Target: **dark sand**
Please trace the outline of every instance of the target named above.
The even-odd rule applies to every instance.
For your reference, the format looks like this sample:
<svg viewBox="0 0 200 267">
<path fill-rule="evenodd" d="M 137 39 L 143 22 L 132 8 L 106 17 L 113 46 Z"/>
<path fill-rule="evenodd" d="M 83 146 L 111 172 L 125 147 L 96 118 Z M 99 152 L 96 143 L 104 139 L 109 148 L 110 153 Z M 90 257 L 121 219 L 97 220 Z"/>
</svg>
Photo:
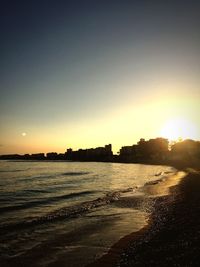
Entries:
<svg viewBox="0 0 200 267">
<path fill-rule="evenodd" d="M 161 194 L 155 198 L 155 200 L 152 215 L 147 226 L 139 231 L 123 238 L 113 246 L 107 254 L 95 262 L 89 265 L 94 267 L 103 266 L 168 266 L 200 266 L 200 171 L 195 171 L 191 169 L 186 171 L 188 174 L 182 179 L 178 185 L 162 183 L 155 185 L 150 185 L 147 189 L 151 195 L 156 192 Z M 171 193 L 167 195 L 161 193 L 165 193 L 167 187 Z"/>
</svg>

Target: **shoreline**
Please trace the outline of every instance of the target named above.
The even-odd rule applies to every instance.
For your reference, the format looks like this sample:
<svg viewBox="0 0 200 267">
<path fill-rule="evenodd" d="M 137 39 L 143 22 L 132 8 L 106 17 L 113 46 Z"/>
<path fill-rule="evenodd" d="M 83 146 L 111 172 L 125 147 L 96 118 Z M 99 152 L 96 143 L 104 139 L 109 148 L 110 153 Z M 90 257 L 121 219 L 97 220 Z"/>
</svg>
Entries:
<svg viewBox="0 0 200 267">
<path fill-rule="evenodd" d="M 118 191 L 113 194 L 108 194 L 102 199 L 96 199 L 98 204 L 105 202 L 106 206 L 108 201 L 116 200 L 116 204 L 115 202 L 108 206 L 108 210 L 103 208 L 91 215 L 91 219 L 88 219 L 89 224 L 85 223 L 83 228 L 80 222 L 80 232 L 79 227 L 70 228 L 68 232 L 65 229 L 59 237 L 60 231 L 54 231 L 56 237 L 52 239 L 51 236 L 43 243 L 39 243 L 39 244 L 30 249 L 21 250 L 22 254 L 17 254 L 13 257 L 8 256 L 3 257 L 6 266 L 19 266 L 23 262 L 24 266 L 33 266 L 34 262 L 37 259 L 35 263 L 39 267 L 40 262 L 48 260 L 48 267 L 51 261 L 53 266 L 57 264 L 64 267 L 67 262 L 71 267 L 76 262 L 81 264 L 78 266 L 84 266 L 83 262 L 87 264 L 96 259 L 96 255 L 102 255 L 116 242 L 122 237 L 132 232 L 133 228 L 132 221 L 137 222 L 134 226 L 135 232 L 146 224 L 146 219 L 145 212 L 140 214 L 139 206 L 144 204 L 143 203 L 141 194 L 135 195 L 133 191 L 133 203 L 130 204 L 133 190 L 126 186 L 120 186 L 123 190 Z M 156 167 L 152 173 L 152 168 L 148 169 L 152 175 L 152 179 L 156 179 L 161 178 L 161 174 L 165 171 L 169 172 L 172 168 L 164 168 Z M 122 209 L 131 206 L 129 205 L 138 207 L 138 213 L 136 209 L 133 213 L 130 209 L 130 216 L 129 215 L 129 211 Z M 123 194 L 123 200 L 119 201 L 118 200 L 121 191 Z M 21 166 L 16 165 L 18 170 L 25 169 Z M 124 170 L 128 171 L 129 166 L 123 166 Z M 30 223 L 25 231 L 25 235 L 29 229 Z M 81 216 L 77 216 L 83 221 L 86 220 Z M 87 246 L 83 245 L 88 237 Z M 22 234 L 25 228 L 23 223 Z M 108 176 L 108 170 L 106 166 L 106 173 Z M 77 256 L 81 258 L 83 260 L 76 259 Z M 149 177 L 144 181 L 150 181 Z M 51 250 L 51 256 L 47 256 Z M 27 176 L 27 172 L 25 170 L 25 176 Z M 104 240 L 101 238 L 103 233 Z M 108 237 L 108 233 L 111 238 L 110 240 Z M 81 244 L 80 248 L 76 245 Z M 130 171 L 133 168 L 130 165 Z M 142 171 L 139 167 L 139 173 Z M 22 176 L 21 172 L 18 176 Z M 118 178 L 122 178 L 120 174 Z M 72 230 L 76 228 L 76 232 Z M 17 228 L 15 232 L 19 232 Z M 84 213 L 86 211 L 84 206 Z M 69 257 L 71 261 L 69 264 Z M 20 247 L 16 250 L 19 251 Z M 106 216 L 110 214 L 112 216 Z M 6 237 L 4 239 L 6 243 Z M 122 166 L 120 166 L 121 171 Z M 133 170 L 135 170 L 134 165 Z M 51 222 L 51 217 L 49 218 Z"/>
<path fill-rule="evenodd" d="M 137 232 L 131 232 L 134 228 L 130 229 L 130 234 L 126 235 L 119 240 L 111 246 L 108 252 L 98 259 L 97 260 L 82 266 L 135 266 L 176 266 L 171 263 L 168 265 L 164 265 L 159 255 L 161 253 L 163 258 L 170 256 L 171 258 L 171 254 L 165 252 L 166 248 L 165 243 L 167 243 L 165 239 L 162 239 L 163 233 L 168 228 L 173 228 L 173 232 L 177 232 L 176 224 L 174 228 L 171 222 L 179 222 L 176 217 L 176 213 L 180 214 L 186 209 L 182 208 L 180 213 L 180 203 L 184 202 L 185 195 L 187 201 L 193 193 L 194 188 L 196 193 L 200 191 L 200 172 L 193 169 L 186 169 L 187 175 L 182 178 L 178 174 L 182 173 L 183 168 L 175 166 L 169 166 L 177 169 L 173 172 L 166 172 L 166 174 L 173 173 L 168 176 L 151 182 L 147 182 L 140 192 L 145 194 L 147 202 L 149 196 L 149 201 L 155 203 L 151 205 L 150 215 L 145 226 Z M 156 247 L 160 247 L 159 253 L 156 252 L 148 258 L 145 253 L 149 253 L 154 252 L 154 245 L 153 239 L 157 239 Z M 193 226 L 196 226 L 197 234 L 200 233 L 198 221 L 199 218 L 194 216 L 196 219 Z M 185 216 L 180 216 L 181 222 L 185 222 L 185 218 L 187 221 L 187 211 Z M 194 211 L 195 209 L 195 202 L 190 201 L 190 205 L 191 203 Z M 188 226 L 182 228 L 182 233 L 186 229 L 188 230 Z M 180 266 L 195 266 L 194 264 L 192 265 L 177 265 Z M 174 250 L 176 250 L 176 242 L 173 245 Z M 149 261 L 153 261 L 153 265 L 149 265 Z M 161 251 L 163 246 L 165 246 L 164 252 Z M 174 208 L 176 208 L 176 212 L 172 212 Z M 195 236 L 195 230 L 191 234 Z M 159 260 L 160 261 L 158 265 L 155 262 Z M 198 193 L 196 199 L 199 200 Z M 190 212 L 191 205 L 188 206 Z M 155 176 L 159 176 L 158 172 Z M 169 190 L 171 194 L 167 194 Z M 170 236 L 169 232 L 166 236 Z M 194 259 L 196 254 L 192 256 Z M 143 262 L 145 258 L 147 262 Z M 143 255 L 142 259 L 140 255 Z M 193 184 L 194 181 L 195 187 Z"/>
<path fill-rule="evenodd" d="M 194 261 L 198 254 L 200 255 L 200 250 L 193 239 L 194 235 L 200 242 L 200 220 L 198 216 L 200 209 L 200 202 L 195 203 L 193 199 L 200 200 L 200 196 L 198 196 L 198 190 L 200 190 L 200 172 L 188 168 L 186 175 L 175 185 L 169 186 L 169 193 L 170 194 L 156 197 L 152 212 L 147 225 L 137 232 L 134 232 L 124 237 L 114 244 L 107 253 L 95 261 L 87 265 L 87 267 L 98 267 L 103 266 L 107 267 L 116 266 L 196 266 Z M 190 222 L 188 225 L 187 211 L 191 211 L 192 207 L 193 209 Z M 191 249 L 190 249 L 180 245 L 187 244 L 189 239 L 193 245 Z M 185 230 L 188 234 L 182 238 L 180 231 L 181 227 L 183 234 Z M 197 228 L 198 235 L 196 237 L 195 229 Z M 176 166 L 179 170 L 184 169 L 179 166 Z M 158 185 L 151 185 L 155 188 Z M 174 253 L 169 249 L 173 248 Z M 193 256 L 183 256 L 190 254 Z M 196 189 L 194 195 L 193 193 L 194 189 Z M 180 263 L 180 265 L 175 265 Z"/>
</svg>

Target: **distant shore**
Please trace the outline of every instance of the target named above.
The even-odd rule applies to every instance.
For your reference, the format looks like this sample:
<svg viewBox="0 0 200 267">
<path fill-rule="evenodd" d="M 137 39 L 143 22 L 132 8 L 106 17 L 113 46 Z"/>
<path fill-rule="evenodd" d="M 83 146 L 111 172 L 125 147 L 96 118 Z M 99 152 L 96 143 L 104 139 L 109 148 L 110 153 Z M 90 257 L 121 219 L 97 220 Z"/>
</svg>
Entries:
<svg viewBox="0 0 200 267">
<path fill-rule="evenodd" d="M 190 139 L 183 140 L 170 145 L 169 140 L 161 137 L 157 137 L 152 139 L 146 140 L 142 137 L 136 144 L 129 146 L 122 146 L 120 150 L 117 155 L 113 153 L 112 148 L 112 144 L 105 145 L 104 147 L 100 147 L 74 150 L 72 148 L 68 148 L 65 153 L 50 152 L 46 153 L 42 152 L 41 153 L 25 154 L 24 155 L 18 154 L 14 154 L 0 155 L 0 160 L 30 160 L 28 161 L 37 160 L 64 160 L 68 161 L 93 162 L 107 162 L 130 163 L 140 163 L 144 164 L 165 165 L 172 165 L 178 162 L 186 161 L 186 163 L 193 161 L 200 160 L 200 141 L 197 141 Z"/>
<path fill-rule="evenodd" d="M 196 166 L 196 170 L 192 169 L 187 169 L 187 175 L 182 179 L 178 185 L 170 187 L 170 194 L 158 197 L 155 200 L 153 211 L 148 224 L 138 232 L 126 236 L 113 245 L 107 254 L 95 262 L 87 266 L 90 267 L 94 267 L 102 266 L 106 267 L 117 266 L 129 267 L 134 266 L 168 266 L 199 266 L 200 258 L 200 246 L 199 248 L 200 239 L 200 169 L 198 169 L 196 164 L 192 164 Z M 183 162 L 176 166 L 178 169 L 182 169 L 185 165 Z M 156 190 L 157 185 L 152 185 Z"/>
</svg>

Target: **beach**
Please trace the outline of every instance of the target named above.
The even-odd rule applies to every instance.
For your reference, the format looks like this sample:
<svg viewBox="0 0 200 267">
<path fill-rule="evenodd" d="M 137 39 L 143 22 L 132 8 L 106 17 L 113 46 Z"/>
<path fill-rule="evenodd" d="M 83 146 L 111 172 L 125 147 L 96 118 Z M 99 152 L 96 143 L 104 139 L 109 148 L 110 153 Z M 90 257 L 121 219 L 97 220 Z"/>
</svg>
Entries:
<svg viewBox="0 0 200 267">
<path fill-rule="evenodd" d="M 68 186 L 63 192 L 65 197 L 63 202 L 58 202 L 60 191 L 60 186 L 63 190 L 63 182 L 70 181 L 83 181 L 83 175 L 93 178 L 94 170 L 101 174 L 98 179 L 103 180 L 102 171 L 108 172 L 108 166 L 112 167 L 110 177 L 115 178 L 115 187 L 117 181 L 121 187 L 121 177 L 126 174 L 126 177 L 130 177 L 130 173 L 134 173 L 135 168 L 139 168 L 136 177 L 143 171 L 143 177 L 147 177 L 144 184 L 134 189 L 128 187 L 129 181 L 124 178 L 126 190 L 116 191 L 116 189 L 95 200 L 89 200 L 76 206 L 75 210 L 70 206 L 65 208 L 61 206 L 59 210 L 27 221 L 19 222 L 16 226 L 12 224 L 6 225 L 8 232 L 2 228 L 2 241 L 2 251 L 7 258 L 1 258 L 1 266 L 91 266 L 173 266 L 198 266 L 200 253 L 198 245 L 200 237 L 200 220 L 199 216 L 200 206 L 199 202 L 200 174 L 197 165 L 192 169 L 186 169 L 181 165 L 167 168 L 160 166 L 121 164 L 113 165 L 89 163 L 88 168 L 93 167 L 93 171 L 90 175 L 84 168 L 88 165 L 77 163 L 79 164 L 66 165 L 66 163 L 53 163 L 35 163 L 35 172 L 39 168 L 36 173 L 41 175 L 36 178 L 30 172 L 29 183 L 24 184 L 27 178 L 18 180 L 22 175 L 27 176 L 27 167 L 33 167 L 32 163 L 25 163 L 15 171 L 14 163 L 10 163 L 13 169 L 9 169 L 6 185 L 8 190 L 10 178 L 15 174 L 16 183 L 20 189 L 16 199 L 21 196 L 20 192 L 28 192 L 27 201 L 34 199 L 30 206 L 30 212 L 32 212 L 32 204 L 36 204 L 35 192 L 38 192 L 36 187 L 32 197 L 33 183 L 31 190 L 31 198 L 29 187 L 33 177 L 34 184 L 38 186 L 34 179 L 43 183 L 43 190 L 47 191 L 52 188 L 49 176 L 51 171 L 46 172 L 46 165 L 51 166 L 53 171 L 55 167 L 60 168 L 58 173 L 52 173 L 52 183 L 60 181 L 59 190 L 54 192 L 54 198 L 49 194 L 49 205 L 66 205 Z M 76 172 L 71 172 L 71 166 L 77 166 Z M 41 205 L 38 210 L 42 213 L 45 206 Z M 19 219 L 19 209 L 14 218 Z M 105 189 L 108 188 L 107 179 L 105 179 Z M 40 171 L 43 165 L 45 172 Z M 131 169 L 127 175 L 127 168 Z M 24 215 L 28 214 L 25 208 Z M 66 172 L 67 165 L 70 169 Z M 22 186 L 27 189 L 22 191 Z M 42 196 L 47 196 L 43 191 Z M 69 197 L 74 196 L 70 192 Z M 116 177 L 118 172 L 119 181 Z M 55 204 L 51 200 L 56 200 Z M 44 187 L 45 181 L 47 188 Z M 86 197 L 90 197 L 89 193 Z"/>
<path fill-rule="evenodd" d="M 200 174 L 199 170 L 187 169 L 186 174 L 176 186 L 165 181 L 160 183 L 148 185 L 145 189 L 151 194 L 156 192 L 159 194 L 155 199 L 153 206 L 153 211 L 150 217 L 148 225 L 147 225 L 137 233 L 134 233 L 123 238 L 112 247 L 109 252 L 96 262 L 88 266 L 175 266 L 199 266 L 200 258 L 200 249 L 199 245 L 200 241 L 200 196 L 199 192 L 200 188 Z M 167 189 L 169 191 L 169 195 L 165 194 Z"/>
<path fill-rule="evenodd" d="M 18 161 L 1 161 L 0 166 L 1 180 L 0 178 L 1 204 L 0 231 L 1 235 L 0 250 L 0 261 L 2 266 L 71 266 L 81 267 L 93 262 L 108 252 L 110 248 L 122 238 L 133 232 L 137 232 L 145 226 L 151 213 L 152 199 L 145 197 L 147 193 L 141 191 L 146 183 L 146 188 L 170 176 L 177 171 L 173 167 L 137 164 L 70 162 Z"/>
</svg>

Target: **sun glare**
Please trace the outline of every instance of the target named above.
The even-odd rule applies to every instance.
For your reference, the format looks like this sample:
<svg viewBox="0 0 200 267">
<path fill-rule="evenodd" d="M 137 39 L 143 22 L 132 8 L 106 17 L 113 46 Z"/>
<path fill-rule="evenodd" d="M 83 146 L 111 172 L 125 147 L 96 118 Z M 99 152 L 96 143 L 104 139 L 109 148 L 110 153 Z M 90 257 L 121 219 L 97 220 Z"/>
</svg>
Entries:
<svg viewBox="0 0 200 267">
<path fill-rule="evenodd" d="M 184 119 L 173 119 L 168 121 L 167 121 L 161 130 L 161 135 L 171 141 L 175 141 L 179 139 L 179 138 L 184 139 L 195 139 L 196 135 L 196 129 L 195 125 L 191 122 Z"/>
</svg>

